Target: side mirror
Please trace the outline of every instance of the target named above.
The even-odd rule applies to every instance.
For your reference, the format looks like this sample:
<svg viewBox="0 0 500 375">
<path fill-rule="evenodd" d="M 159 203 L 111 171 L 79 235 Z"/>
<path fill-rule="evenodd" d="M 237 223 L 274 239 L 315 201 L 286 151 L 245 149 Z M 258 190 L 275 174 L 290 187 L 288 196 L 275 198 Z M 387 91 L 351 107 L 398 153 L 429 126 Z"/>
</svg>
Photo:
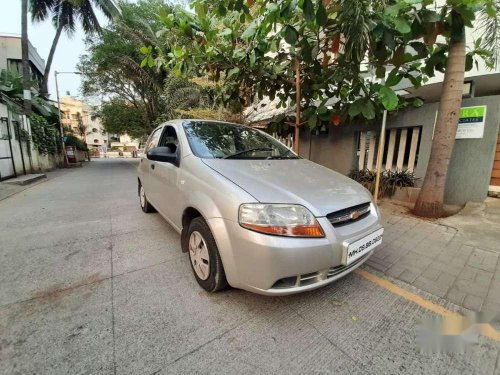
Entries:
<svg viewBox="0 0 500 375">
<path fill-rule="evenodd" d="M 161 146 L 163 147 L 157 147 L 153 148 L 147 152 L 147 159 L 155 161 L 171 163 L 177 166 L 179 166 L 178 157 L 176 152 L 172 152 L 171 148 L 169 147 Z"/>
</svg>

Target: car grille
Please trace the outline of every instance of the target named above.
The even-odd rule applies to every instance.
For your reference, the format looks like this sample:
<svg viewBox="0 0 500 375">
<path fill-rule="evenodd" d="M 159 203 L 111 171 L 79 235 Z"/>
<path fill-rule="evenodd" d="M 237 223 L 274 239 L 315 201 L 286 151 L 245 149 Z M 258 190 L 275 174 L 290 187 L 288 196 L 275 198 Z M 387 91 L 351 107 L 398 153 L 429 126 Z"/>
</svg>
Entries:
<svg viewBox="0 0 500 375">
<path fill-rule="evenodd" d="M 370 211 L 370 202 L 365 203 L 354 206 L 331 213 L 326 216 L 327 218 L 334 227 L 342 226 L 359 220 L 369 215 Z"/>
<path fill-rule="evenodd" d="M 320 281 L 325 280 L 340 274 L 354 267 L 358 264 L 364 261 L 369 255 L 368 253 L 347 266 L 343 265 L 332 267 L 326 270 L 319 271 L 301 275 L 284 278 L 277 281 L 270 289 L 283 289 L 297 287 L 303 287 L 309 285 L 314 284 Z"/>
</svg>

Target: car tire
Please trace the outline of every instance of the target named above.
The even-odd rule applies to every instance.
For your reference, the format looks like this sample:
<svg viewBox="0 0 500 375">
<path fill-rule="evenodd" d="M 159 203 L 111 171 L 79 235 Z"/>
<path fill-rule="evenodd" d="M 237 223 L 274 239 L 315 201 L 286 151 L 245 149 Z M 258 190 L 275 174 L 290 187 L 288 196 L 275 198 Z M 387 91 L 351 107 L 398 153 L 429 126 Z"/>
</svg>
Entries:
<svg viewBox="0 0 500 375">
<path fill-rule="evenodd" d="M 141 208 L 144 213 L 149 213 L 156 212 L 155 208 L 151 205 L 147 199 L 144 189 L 141 183 L 139 181 L 138 192 L 140 203 Z"/>
<path fill-rule="evenodd" d="M 192 220 L 189 226 L 187 237 L 187 244 L 191 267 L 198 283 L 202 288 L 211 293 L 217 292 L 224 289 L 228 286 L 222 262 L 215 240 L 207 223 L 203 218 L 199 217 Z M 205 272 L 201 272 L 198 262 L 204 257 L 208 259 L 203 259 L 205 269 L 208 268 Z M 196 250 L 192 251 L 194 246 L 202 254 L 206 248 L 205 255 L 196 256 Z M 208 267 L 207 267 L 206 260 L 208 260 Z"/>
</svg>

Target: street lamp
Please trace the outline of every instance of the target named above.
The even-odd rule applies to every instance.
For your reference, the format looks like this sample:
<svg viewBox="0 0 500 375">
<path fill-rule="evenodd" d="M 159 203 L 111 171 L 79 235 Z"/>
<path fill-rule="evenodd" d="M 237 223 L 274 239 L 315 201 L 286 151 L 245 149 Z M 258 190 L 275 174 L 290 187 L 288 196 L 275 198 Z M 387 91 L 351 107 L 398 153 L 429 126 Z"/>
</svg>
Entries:
<svg viewBox="0 0 500 375">
<path fill-rule="evenodd" d="M 59 74 L 76 74 L 80 75 L 83 73 L 79 72 L 61 72 L 55 71 L 55 76 L 56 94 L 58 106 L 59 119 L 60 131 L 61 135 L 62 147 L 64 158 L 65 166 L 68 166 L 69 163 L 64 143 L 64 134 L 62 120 L 60 102 L 58 84 L 58 80 L 57 78 Z"/>
</svg>

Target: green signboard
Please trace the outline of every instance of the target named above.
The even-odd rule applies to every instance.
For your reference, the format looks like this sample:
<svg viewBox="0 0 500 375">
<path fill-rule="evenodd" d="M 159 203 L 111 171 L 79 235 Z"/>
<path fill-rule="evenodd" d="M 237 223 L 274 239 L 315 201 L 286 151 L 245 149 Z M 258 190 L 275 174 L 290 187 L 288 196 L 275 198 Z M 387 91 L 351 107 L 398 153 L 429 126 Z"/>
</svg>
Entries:
<svg viewBox="0 0 500 375">
<path fill-rule="evenodd" d="M 482 138 L 484 133 L 484 129 L 486 114 L 487 106 L 475 106 L 473 107 L 465 107 L 461 108 L 459 122 L 456 135 L 456 139 L 461 139 Z"/>
</svg>

